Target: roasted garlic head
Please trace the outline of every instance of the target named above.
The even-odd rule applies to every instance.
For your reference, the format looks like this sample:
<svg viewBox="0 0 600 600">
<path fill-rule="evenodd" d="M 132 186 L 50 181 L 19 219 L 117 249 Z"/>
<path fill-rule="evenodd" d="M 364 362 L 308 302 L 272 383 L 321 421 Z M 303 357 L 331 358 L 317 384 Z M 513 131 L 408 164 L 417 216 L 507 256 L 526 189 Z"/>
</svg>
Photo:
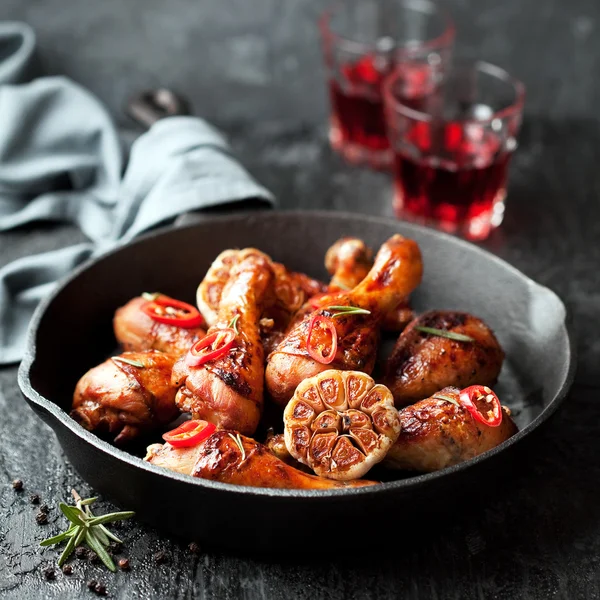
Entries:
<svg viewBox="0 0 600 600">
<path fill-rule="evenodd" d="M 348 480 L 360 478 L 374 465 L 384 459 L 388 451 L 398 438 L 401 426 L 391 393 L 384 385 L 376 385 L 372 377 L 358 371 L 327 370 L 302 382 L 297 388 L 293 397 L 288 403 L 284 412 L 284 433 L 286 447 L 292 456 L 312 469 L 317 475 L 338 480 Z"/>
</svg>

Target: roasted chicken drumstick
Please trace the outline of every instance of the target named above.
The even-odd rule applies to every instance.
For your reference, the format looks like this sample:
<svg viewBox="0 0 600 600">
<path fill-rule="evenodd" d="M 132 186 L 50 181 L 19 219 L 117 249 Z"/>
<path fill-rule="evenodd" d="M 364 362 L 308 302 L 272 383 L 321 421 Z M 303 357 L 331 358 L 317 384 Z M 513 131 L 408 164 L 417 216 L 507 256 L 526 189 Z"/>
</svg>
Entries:
<svg viewBox="0 0 600 600">
<path fill-rule="evenodd" d="M 419 285 L 422 275 L 422 261 L 418 243 L 395 234 L 381 246 L 372 269 L 359 285 L 351 291 L 336 296 L 335 303 L 336 308 L 321 308 L 305 316 L 303 320 L 291 329 L 268 357 L 266 372 L 266 384 L 271 397 L 284 407 L 301 381 L 327 369 L 358 370 L 369 374 L 374 367 L 379 339 L 379 324 L 384 315 L 397 306 L 398 302 Z M 329 332 L 314 327 L 317 322 L 329 328 Z M 332 354 L 325 356 L 323 348 L 327 348 Z M 352 312 L 352 308 L 361 310 Z"/>
<path fill-rule="evenodd" d="M 495 384 L 504 361 L 504 352 L 491 329 L 480 319 L 467 313 L 454 311 L 439 311 L 434 310 L 425 313 L 414 319 L 400 335 L 392 353 L 386 364 L 384 377 L 382 383 L 392 391 L 397 408 L 428 397 L 447 386 L 462 388 L 475 384 L 490 386 Z M 469 337 L 473 341 L 461 341 L 419 330 L 418 326 Z"/>
<path fill-rule="evenodd" d="M 499 426 L 493 427 L 487 425 L 474 418 L 470 412 L 459 402 L 460 389 L 452 387 L 448 387 L 428 398 L 399 410 L 401 432 L 396 442 L 389 451 L 384 462 L 385 466 L 397 469 L 424 472 L 436 471 L 468 460 L 499 445 L 517 432 L 517 428 L 506 407 L 502 407 L 502 420 Z"/>
<path fill-rule="evenodd" d="M 174 354 L 184 354 L 197 341 L 205 336 L 205 330 L 200 326 L 190 328 L 159 322 L 144 312 L 143 308 L 150 301 L 142 297 L 136 297 L 123 306 L 117 309 L 113 321 L 115 337 L 125 351 L 140 351 L 153 349 Z"/>
<path fill-rule="evenodd" d="M 87 372 L 78 382 L 74 394 L 71 416 L 89 431 L 107 432 L 115 435 L 115 443 L 119 444 L 129 441 L 144 432 L 149 432 L 172 421 L 179 413 L 175 403 L 176 387 L 171 385 L 171 371 L 177 356 L 152 350 L 144 352 L 127 352 L 109 359 Z"/>
<path fill-rule="evenodd" d="M 256 487 L 295 489 L 324 489 L 358 487 L 376 485 L 376 481 L 360 480 L 350 482 L 336 481 L 305 473 L 285 463 L 272 454 L 265 446 L 232 430 L 222 430 L 214 433 L 199 445 L 187 448 L 174 448 L 169 443 L 150 445 L 145 460 L 153 464 L 196 477 L 233 484 Z"/>
<path fill-rule="evenodd" d="M 225 352 L 197 365 L 190 365 L 189 354 L 178 359 L 173 369 L 172 382 L 178 389 L 176 403 L 182 412 L 189 412 L 194 419 L 202 419 L 213 423 L 221 428 L 235 429 L 245 434 L 253 434 L 262 414 L 264 379 L 264 353 L 260 335 L 259 323 L 264 305 L 272 291 L 273 272 L 270 259 L 260 251 L 251 248 L 240 251 L 240 260 L 233 266 L 229 279 L 222 292 L 217 320 L 209 329 L 205 341 L 215 337 L 213 345 L 207 349 L 214 355 L 220 342 L 220 334 L 232 336 L 233 342 Z"/>
<path fill-rule="evenodd" d="M 373 252 L 362 239 L 350 237 L 344 237 L 335 242 L 327 251 L 325 257 L 325 267 L 332 276 L 328 289 L 333 292 L 353 289 L 367 276 L 373 264 Z M 382 329 L 394 332 L 401 332 L 414 316 L 408 298 L 403 298 L 397 307 L 392 310 L 383 317 L 381 324 Z"/>
<path fill-rule="evenodd" d="M 280 330 L 286 327 L 291 317 L 302 305 L 307 298 L 316 294 L 323 292 L 327 289 L 326 285 L 303 274 L 290 271 L 281 263 L 271 262 L 274 275 L 273 288 L 274 294 L 271 303 L 265 305 L 266 314 L 262 315 L 267 318 L 272 318 L 276 321 L 275 327 Z M 196 297 L 197 305 L 209 325 L 213 325 L 217 320 L 223 290 L 230 278 L 232 269 L 243 257 L 242 250 L 230 250 L 222 251 L 212 263 L 203 280 L 197 288 Z"/>
</svg>

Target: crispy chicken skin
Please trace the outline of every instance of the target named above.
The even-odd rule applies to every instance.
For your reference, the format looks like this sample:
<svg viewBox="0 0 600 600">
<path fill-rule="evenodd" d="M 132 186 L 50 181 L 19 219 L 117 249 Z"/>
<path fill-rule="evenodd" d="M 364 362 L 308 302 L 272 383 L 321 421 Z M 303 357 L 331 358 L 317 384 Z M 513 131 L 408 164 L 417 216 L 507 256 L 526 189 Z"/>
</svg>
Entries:
<svg viewBox="0 0 600 600">
<path fill-rule="evenodd" d="M 344 237 L 335 242 L 327 251 L 325 257 L 325 267 L 332 277 L 329 286 L 329 291 L 340 291 L 353 289 L 367 276 L 373 264 L 373 252 L 360 238 Z M 400 332 L 415 316 L 410 306 L 408 297 L 404 297 L 397 306 L 383 317 L 381 324 L 382 329 L 393 332 Z"/>
<path fill-rule="evenodd" d="M 302 305 L 307 298 L 327 290 L 326 284 L 317 281 L 302 273 L 290 271 L 283 264 L 270 261 L 274 275 L 271 301 L 263 303 L 265 312 L 262 316 L 274 320 L 273 328 L 280 331 L 287 326 L 291 317 Z M 212 263 L 203 280 L 199 285 L 196 293 L 197 305 L 209 325 L 213 325 L 218 317 L 220 303 L 224 288 L 230 278 L 232 269 L 243 257 L 243 250 L 237 250 L 230 249 L 222 252 Z"/>
<path fill-rule="evenodd" d="M 250 438 L 241 435 L 237 438 L 237 432 L 232 430 L 222 430 L 214 433 L 198 446 L 187 448 L 174 448 L 168 444 L 156 444 L 149 447 L 145 460 L 153 464 L 195 477 L 244 486 L 289 489 L 324 489 L 358 487 L 378 484 L 374 481 L 360 480 L 348 482 L 330 480 L 305 473 L 285 463 L 274 455 L 263 445 Z"/>
<path fill-rule="evenodd" d="M 74 394 L 71 416 L 89 431 L 108 432 L 115 435 L 115 443 L 120 444 L 127 442 L 142 433 L 151 431 L 172 421 L 179 413 L 175 403 L 176 388 L 171 385 L 171 371 L 177 356 L 153 350 L 143 352 L 126 352 L 119 357 L 142 364 L 143 368 L 111 358 L 88 371 L 77 383 Z"/>
<path fill-rule="evenodd" d="M 507 407 L 502 407 L 503 416 L 501 424 L 497 427 L 491 427 L 479 422 L 462 405 L 458 405 L 431 397 L 399 410 L 401 426 L 400 436 L 389 451 L 384 462 L 385 466 L 397 469 L 424 472 L 433 472 L 466 461 L 491 449 L 508 439 L 518 431 Z M 460 389 L 452 387 L 448 387 L 439 392 L 458 401 Z"/>
<path fill-rule="evenodd" d="M 205 330 L 199 327 L 188 329 L 172 325 L 157 322 L 141 310 L 141 306 L 147 302 L 143 297 L 135 297 L 123 306 L 117 309 L 113 321 L 115 337 L 125 351 L 133 351 L 156 350 L 180 355 L 185 353 L 193 344 L 205 335 Z"/>
<path fill-rule="evenodd" d="M 404 406 L 425 398 L 447 386 L 463 388 L 474 384 L 493 386 L 496 382 L 504 360 L 504 352 L 491 329 L 479 318 L 464 312 L 431 310 L 414 319 L 400 335 L 392 353 L 386 364 L 384 377 L 382 383 L 392 391 L 397 407 Z M 475 342 L 462 342 L 418 331 L 416 326 L 424 326 L 467 335 L 473 338 Z"/>
<path fill-rule="evenodd" d="M 184 357 L 177 361 L 173 369 L 172 384 L 178 388 L 176 403 L 181 411 L 191 413 L 192 417 L 209 421 L 221 428 L 235 429 L 245 434 L 252 434 L 258 425 L 262 411 L 264 382 L 264 352 L 261 340 L 259 323 L 264 302 L 272 288 L 273 273 L 270 258 L 257 250 L 251 248 L 241 251 L 241 260 L 232 268 L 230 277 L 222 292 L 218 317 L 208 334 L 228 327 L 237 316 L 236 328 L 238 332 L 233 346 L 225 355 L 196 367 L 188 367 Z"/>
<path fill-rule="evenodd" d="M 336 296 L 335 304 L 359 307 L 370 311 L 369 315 L 338 315 L 333 320 L 337 334 L 338 346 L 335 358 L 330 364 L 323 364 L 310 357 L 307 348 L 307 339 L 311 314 L 306 315 L 303 320 L 291 329 L 268 357 L 266 372 L 266 384 L 270 395 L 277 404 L 284 407 L 300 382 L 328 369 L 357 370 L 370 374 L 374 366 L 379 340 L 379 324 L 385 314 L 397 306 L 398 302 L 419 285 L 422 277 L 422 258 L 417 242 L 395 234 L 381 246 L 371 271 L 353 290 Z M 332 317 L 333 313 L 323 309 L 317 309 L 323 316 Z"/>
</svg>

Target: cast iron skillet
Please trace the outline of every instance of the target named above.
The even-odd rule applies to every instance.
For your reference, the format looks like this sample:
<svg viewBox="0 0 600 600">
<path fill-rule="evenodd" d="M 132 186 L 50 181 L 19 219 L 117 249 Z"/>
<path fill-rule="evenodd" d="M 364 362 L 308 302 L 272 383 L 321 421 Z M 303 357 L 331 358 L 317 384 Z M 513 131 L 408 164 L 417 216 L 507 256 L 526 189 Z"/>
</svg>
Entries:
<svg viewBox="0 0 600 600">
<path fill-rule="evenodd" d="M 125 509 L 137 510 L 137 518 L 169 533 L 210 544 L 253 552 L 274 549 L 282 553 L 308 548 L 313 552 L 329 549 L 333 540 L 347 536 L 351 547 L 367 544 L 370 549 L 381 547 L 374 543 L 404 529 L 424 510 L 429 518 L 468 496 L 471 503 L 492 483 L 507 485 L 511 470 L 526 457 L 522 442 L 554 413 L 572 382 L 575 362 L 563 304 L 551 290 L 540 286 L 503 261 L 473 245 L 432 230 L 387 219 L 335 212 L 284 212 L 272 211 L 214 217 L 188 226 L 162 229 L 105 255 L 77 270 L 37 309 L 30 326 L 27 351 L 18 371 L 19 386 L 32 409 L 53 429 L 68 459 L 90 485 Z M 412 300 L 416 310 L 452 308 L 471 312 L 485 319 L 495 331 L 508 355 L 496 389 L 503 403 L 511 407 L 520 430 L 512 439 L 480 457 L 437 473 L 401 477 L 374 487 L 327 491 L 283 490 L 243 487 L 196 479 L 156 467 L 84 430 L 68 416 L 73 390 L 80 376 L 116 351 L 111 322 L 115 309 L 143 291 L 159 291 L 194 303 L 196 287 L 214 258 L 225 248 L 255 246 L 293 269 L 326 279 L 323 260 L 327 247 L 341 236 L 359 236 L 375 249 L 397 231 L 419 242 L 424 260 L 424 280 Z"/>
</svg>

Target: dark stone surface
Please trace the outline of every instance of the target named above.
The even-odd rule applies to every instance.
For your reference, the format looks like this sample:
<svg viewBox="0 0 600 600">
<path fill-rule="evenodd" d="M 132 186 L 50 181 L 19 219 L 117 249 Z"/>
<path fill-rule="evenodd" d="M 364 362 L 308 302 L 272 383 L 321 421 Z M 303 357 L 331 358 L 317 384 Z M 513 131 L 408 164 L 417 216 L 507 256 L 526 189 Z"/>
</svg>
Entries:
<svg viewBox="0 0 600 600">
<path fill-rule="evenodd" d="M 521 145 L 513 161 L 505 222 L 483 245 L 558 293 L 568 305 L 576 328 L 580 368 L 571 394 L 542 437 L 528 449 L 513 485 L 489 505 L 481 506 L 475 489 L 471 508 L 433 532 L 423 524 L 423 534 L 392 541 L 388 557 L 370 557 L 369 548 L 357 548 L 355 561 L 335 559 L 335 545 L 353 543 L 342 525 L 333 540 L 315 535 L 315 543 L 331 545 L 332 561 L 266 559 L 186 550 L 190 540 L 168 540 L 133 522 L 121 529 L 132 571 L 114 574 L 84 561 L 73 561 L 73 575 L 65 576 L 57 568 L 55 581 L 45 581 L 43 570 L 58 558 L 57 550 L 40 550 L 38 542 L 64 526 L 56 507 L 73 486 L 82 494 L 93 493 L 65 461 L 55 438 L 20 399 L 15 368 L 0 369 L 0 596 L 8 598 L 80 598 L 90 594 L 85 583 L 93 578 L 106 584 L 110 598 L 322 598 L 567 599 L 600 598 L 600 422 L 597 403 L 600 390 L 600 125 L 596 112 L 600 97 L 598 73 L 600 8 L 594 0 L 454 1 L 448 4 L 457 17 L 461 47 L 508 68 L 525 81 L 529 93 Z M 328 150 L 325 129 L 326 103 L 314 23 L 320 4 L 317 0 L 138 1 L 65 1 L 1 0 L 0 18 L 25 19 L 38 29 L 43 62 L 51 72 L 71 75 L 99 95 L 122 123 L 121 108 L 127 95 L 145 86 L 169 85 L 189 95 L 197 112 L 221 127 L 230 137 L 238 157 L 275 194 L 284 208 L 331 208 L 391 216 L 389 176 L 346 166 Z M 0 235 L 0 265 L 28 253 L 75 242 L 78 234 L 68 227 L 39 226 Z M 51 508 L 47 525 L 36 525 L 37 508 L 29 503 L 30 493 L 38 493 Z M 293 543 L 289 524 L 282 524 L 282 544 Z M 157 567 L 151 558 L 164 549 L 169 561 Z M 25 482 L 25 491 L 15 492 L 10 482 L 17 477 Z M 365 514 L 365 527 L 376 517 Z M 98 512 L 113 508 L 103 502 Z"/>
</svg>

